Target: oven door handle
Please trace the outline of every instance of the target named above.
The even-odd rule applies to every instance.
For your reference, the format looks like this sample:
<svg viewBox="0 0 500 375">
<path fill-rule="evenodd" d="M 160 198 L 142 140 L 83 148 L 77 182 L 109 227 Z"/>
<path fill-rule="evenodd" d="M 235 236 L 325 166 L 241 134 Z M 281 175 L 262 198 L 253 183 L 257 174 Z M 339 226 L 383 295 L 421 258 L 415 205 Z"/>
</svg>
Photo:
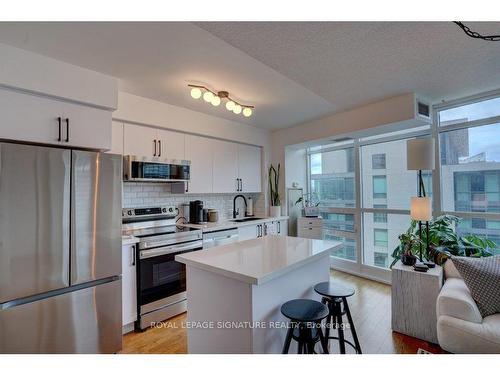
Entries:
<svg viewBox="0 0 500 375">
<path fill-rule="evenodd" d="M 188 250 L 201 249 L 203 245 L 201 241 L 197 241 L 186 244 L 163 247 L 149 250 L 141 250 L 140 255 L 140 259 L 145 259 L 158 256 L 180 252 Z"/>
</svg>

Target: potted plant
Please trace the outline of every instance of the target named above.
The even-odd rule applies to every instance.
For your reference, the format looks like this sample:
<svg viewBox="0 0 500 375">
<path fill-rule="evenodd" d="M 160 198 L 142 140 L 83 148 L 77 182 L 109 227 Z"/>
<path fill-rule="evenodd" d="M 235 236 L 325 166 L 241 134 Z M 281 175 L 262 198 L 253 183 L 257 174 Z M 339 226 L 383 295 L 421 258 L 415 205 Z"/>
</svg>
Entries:
<svg viewBox="0 0 500 375">
<path fill-rule="evenodd" d="M 398 237 L 400 241 L 402 248 L 401 260 L 404 265 L 412 266 L 416 263 L 418 258 L 413 253 L 413 249 L 421 245 L 421 241 L 415 234 L 410 232 L 407 232 L 402 234 Z"/>
<path fill-rule="evenodd" d="M 429 234 L 427 239 L 427 230 L 422 230 L 422 242 L 424 249 L 424 257 L 429 260 L 441 266 L 450 256 L 485 257 L 493 255 L 492 249 L 497 247 L 493 241 L 475 235 L 459 236 L 456 232 L 456 227 L 461 219 L 452 215 L 442 215 L 429 222 Z M 393 260 L 391 267 L 401 258 L 405 252 L 405 245 L 408 239 L 403 235 L 399 237 L 400 243 L 394 250 L 392 254 Z M 413 235 L 419 238 L 418 221 L 411 221 L 410 226 L 405 235 Z M 414 243 L 412 247 L 414 253 L 418 251 L 420 244 Z M 427 242 L 429 246 L 428 252 L 426 246 Z"/>
<path fill-rule="evenodd" d="M 279 191 L 280 164 L 278 162 L 277 169 L 271 164 L 269 171 L 269 182 L 270 204 L 270 217 L 276 217 L 281 216 L 281 203 Z"/>
<path fill-rule="evenodd" d="M 319 211 L 318 207 L 320 203 L 319 201 L 315 203 L 314 200 L 313 194 L 309 193 L 303 195 L 295 201 L 295 205 L 302 204 L 303 208 L 303 212 L 304 216 L 309 217 L 315 217 L 319 216 Z"/>
</svg>

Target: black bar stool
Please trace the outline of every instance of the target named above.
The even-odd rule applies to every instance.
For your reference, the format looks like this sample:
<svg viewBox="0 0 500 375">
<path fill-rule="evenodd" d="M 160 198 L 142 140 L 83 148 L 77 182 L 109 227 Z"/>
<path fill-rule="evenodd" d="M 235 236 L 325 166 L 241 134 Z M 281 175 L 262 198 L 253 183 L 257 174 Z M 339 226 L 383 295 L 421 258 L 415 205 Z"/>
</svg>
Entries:
<svg viewBox="0 0 500 375">
<path fill-rule="evenodd" d="M 318 341 L 321 343 L 324 353 L 328 353 L 327 344 L 321 328 L 321 321 L 326 318 L 329 314 L 328 308 L 323 304 L 317 301 L 306 299 L 296 299 L 284 303 L 281 307 L 281 313 L 286 317 L 290 319 L 290 325 L 288 329 L 282 352 L 284 354 L 288 353 L 292 339 L 298 342 L 298 354 L 312 354 L 316 353 L 314 350 L 315 345 Z"/>
<path fill-rule="evenodd" d="M 315 285 L 314 290 L 322 296 L 322 301 L 327 307 L 328 305 L 329 314 L 327 318 L 327 323 L 325 331 L 325 340 L 334 339 L 339 341 L 340 353 L 344 354 L 346 353 L 345 344 L 347 344 L 354 348 L 357 354 L 362 354 L 361 348 L 347 301 L 347 297 L 354 295 L 354 289 L 331 282 L 323 282 Z M 354 343 L 345 339 L 342 317 L 345 313 L 349 323 Z M 332 326 L 335 325 L 338 332 L 338 337 L 330 336 L 330 326 Z"/>
</svg>

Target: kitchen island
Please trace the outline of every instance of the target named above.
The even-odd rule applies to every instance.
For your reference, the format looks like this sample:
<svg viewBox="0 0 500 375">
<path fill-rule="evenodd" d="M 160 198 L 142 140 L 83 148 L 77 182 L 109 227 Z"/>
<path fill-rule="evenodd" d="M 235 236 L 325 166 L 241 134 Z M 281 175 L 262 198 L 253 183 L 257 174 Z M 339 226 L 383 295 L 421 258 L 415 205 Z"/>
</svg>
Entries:
<svg viewBox="0 0 500 375">
<path fill-rule="evenodd" d="M 287 319 L 280 314 L 280 307 L 284 302 L 297 298 L 321 299 L 314 293 L 313 286 L 317 283 L 329 280 L 330 263 L 329 259 L 330 251 L 342 245 L 340 242 L 271 235 L 259 238 L 221 246 L 206 250 L 177 255 L 176 260 L 186 265 L 188 310 L 186 325 L 188 336 L 188 353 L 280 353 L 285 337 Z"/>
</svg>

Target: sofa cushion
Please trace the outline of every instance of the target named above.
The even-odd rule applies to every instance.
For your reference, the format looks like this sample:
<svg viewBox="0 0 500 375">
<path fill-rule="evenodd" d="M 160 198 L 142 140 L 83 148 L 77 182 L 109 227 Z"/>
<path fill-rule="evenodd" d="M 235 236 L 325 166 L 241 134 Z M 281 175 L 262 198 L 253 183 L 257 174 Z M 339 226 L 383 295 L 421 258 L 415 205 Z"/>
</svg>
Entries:
<svg viewBox="0 0 500 375">
<path fill-rule="evenodd" d="M 451 259 L 464 280 L 483 317 L 485 317 L 496 313 L 500 313 L 500 256 L 477 258 L 459 257 L 454 257 Z"/>
<path fill-rule="evenodd" d="M 483 319 L 481 314 L 466 285 L 463 279 L 459 278 L 448 278 L 440 291 L 437 301 L 436 308 L 438 317 L 443 315 L 450 316 L 455 318 L 477 323 L 481 323 Z"/>
<path fill-rule="evenodd" d="M 448 316 L 439 316 L 437 323 L 437 334 L 439 343 L 442 348 L 450 352 L 468 354 L 472 353 L 481 354 L 487 354 L 500 353 L 500 314 L 494 314 L 485 318 L 481 324 L 466 321 Z"/>
</svg>

